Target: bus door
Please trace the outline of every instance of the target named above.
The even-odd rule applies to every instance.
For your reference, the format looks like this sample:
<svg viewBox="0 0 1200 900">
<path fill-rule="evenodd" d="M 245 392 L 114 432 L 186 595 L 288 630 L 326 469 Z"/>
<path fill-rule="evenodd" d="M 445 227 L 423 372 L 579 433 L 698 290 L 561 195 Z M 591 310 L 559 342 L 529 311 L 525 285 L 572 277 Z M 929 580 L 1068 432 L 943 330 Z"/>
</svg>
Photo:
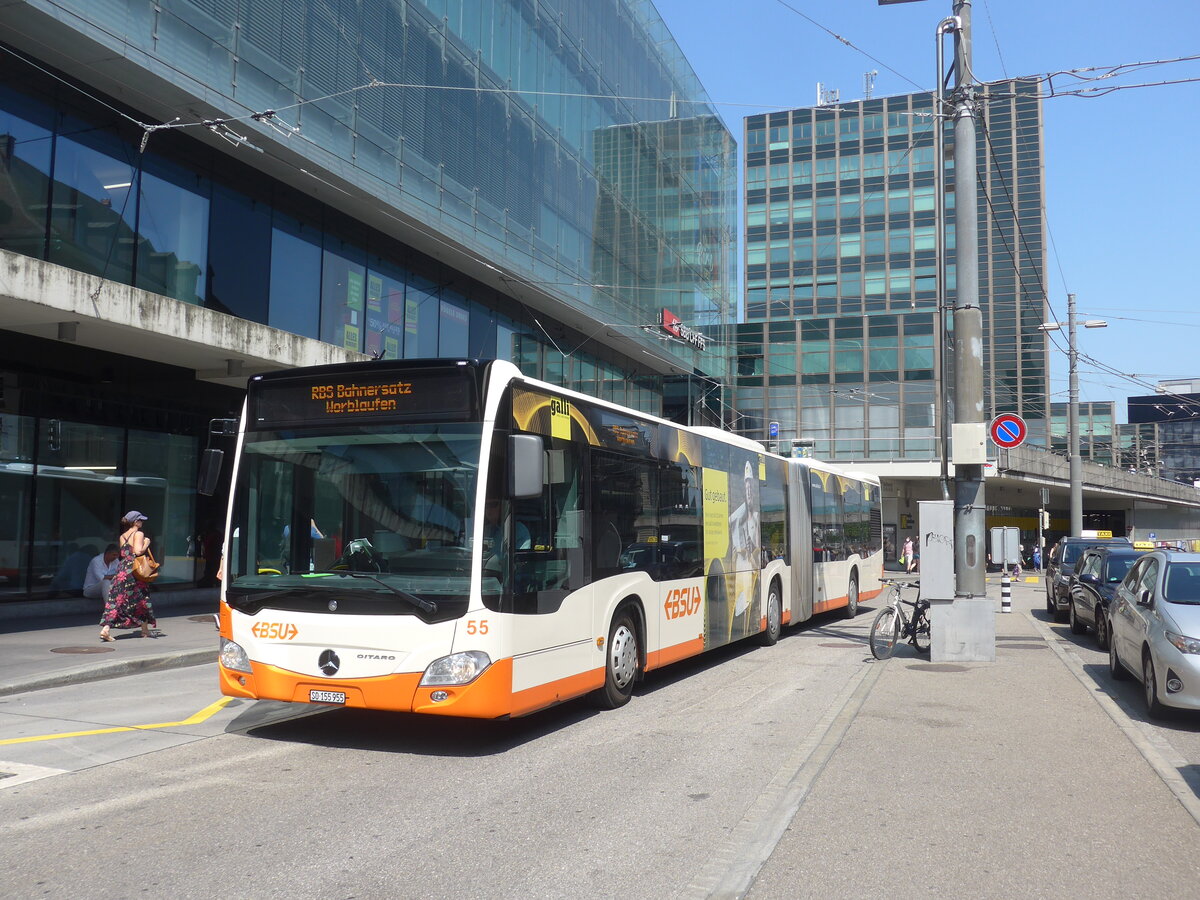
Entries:
<svg viewBox="0 0 1200 900">
<path fill-rule="evenodd" d="M 792 462 L 789 466 L 788 493 L 788 529 L 793 538 L 789 543 L 792 570 L 790 606 L 793 622 L 802 622 L 812 617 L 814 596 L 816 591 L 814 557 L 812 547 L 812 524 L 809 483 L 807 466 Z"/>
<path fill-rule="evenodd" d="M 558 438 L 545 438 L 545 483 L 541 497 L 514 499 L 506 510 L 506 538 L 512 549 L 511 589 L 513 621 L 513 692 L 563 682 L 597 666 L 591 634 L 593 592 L 587 575 L 583 494 L 583 457 L 577 444 Z M 569 693 L 569 686 L 563 685 L 561 693 Z"/>
</svg>

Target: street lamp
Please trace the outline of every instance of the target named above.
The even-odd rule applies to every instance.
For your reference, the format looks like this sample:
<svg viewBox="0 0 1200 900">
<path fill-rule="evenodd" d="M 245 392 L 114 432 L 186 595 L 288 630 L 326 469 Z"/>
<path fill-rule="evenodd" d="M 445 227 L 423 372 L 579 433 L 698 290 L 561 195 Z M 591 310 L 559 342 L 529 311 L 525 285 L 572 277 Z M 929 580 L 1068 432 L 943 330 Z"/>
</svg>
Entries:
<svg viewBox="0 0 1200 900">
<path fill-rule="evenodd" d="M 1065 325 L 1068 329 L 1069 391 L 1068 424 L 1069 452 L 1070 512 L 1071 536 L 1082 537 L 1082 469 L 1080 456 L 1077 363 L 1075 294 L 1069 292 L 1068 297 L 1068 322 L 1045 322 L 1038 326 L 1039 330 L 1046 332 L 1059 330 Z M 1103 320 L 1084 320 L 1084 328 L 1105 328 L 1108 323 Z"/>
</svg>

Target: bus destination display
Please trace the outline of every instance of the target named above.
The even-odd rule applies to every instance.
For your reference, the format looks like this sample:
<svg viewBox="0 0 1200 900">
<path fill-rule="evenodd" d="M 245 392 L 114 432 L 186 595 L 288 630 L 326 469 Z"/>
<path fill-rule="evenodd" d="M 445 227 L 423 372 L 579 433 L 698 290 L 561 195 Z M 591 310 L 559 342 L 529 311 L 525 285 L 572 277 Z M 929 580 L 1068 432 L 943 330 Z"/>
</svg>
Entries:
<svg viewBox="0 0 1200 900">
<path fill-rule="evenodd" d="M 473 409 L 471 381 L 461 373 L 408 372 L 402 377 L 383 373 L 374 378 L 335 376 L 324 379 L 264 381 L 252 386 L 253 425 L 260 428 L 296 425 L 316 425 L 342 421 L 395 421 L 465 419 Z"/>
</svg>

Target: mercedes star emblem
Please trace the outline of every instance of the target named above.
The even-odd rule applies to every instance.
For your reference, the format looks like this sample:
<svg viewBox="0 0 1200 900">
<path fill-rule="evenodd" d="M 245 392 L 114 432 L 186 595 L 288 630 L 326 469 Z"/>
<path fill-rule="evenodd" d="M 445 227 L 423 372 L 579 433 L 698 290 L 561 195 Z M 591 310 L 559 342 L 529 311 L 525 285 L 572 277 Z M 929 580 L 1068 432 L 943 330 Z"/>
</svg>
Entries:
<svg viewBox="0 0 1200 900">
<path fill-rule="evenodd" d="M 331 676 L 337 673 L 340 667 L 340 661 L 338 655 L 331 649 L 327 649 L 321 653 L 318 663 L 321 670 L 326 676 Z"/>
</svg>

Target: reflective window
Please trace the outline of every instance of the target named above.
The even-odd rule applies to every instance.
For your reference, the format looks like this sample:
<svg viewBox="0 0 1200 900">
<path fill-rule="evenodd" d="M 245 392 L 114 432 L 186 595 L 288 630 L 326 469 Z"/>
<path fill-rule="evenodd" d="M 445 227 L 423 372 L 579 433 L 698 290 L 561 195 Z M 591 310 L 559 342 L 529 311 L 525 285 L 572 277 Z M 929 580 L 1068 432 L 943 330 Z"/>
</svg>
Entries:
<svg viewBox="0 0 1200 900">
<path fill-rule="evenodd" d="M 196 504 L 195 479 L 198 464 L 197 443 L 195 437 L 138 430 L 129 430 L 126 456 L 125 494 L 121 509 L 137 509 L 149 517 L 145 530 L 153 537 L 153 552 L 162 566 L 157 583 L 192 581 L 195 577 L 192 558 L 188 555 Z"/>
<path fill-rule="evenodd" d="M 438 344 L 438 357 L 464 356 L 467 352 L 470 318 L 466 301 L 460 298 L 447 295 L 441 299 Z"/>
<path fill-rule="evenodd" d="M 314 338 L 318 336 L 320 312 L 321 258 L 321 236 L 318 230 L 276 212 L 272 231 L 271 246 L 269 325 L 295 334 Z"/>
<path fill-rule="evenodd" d="M 50 186 L 49 174 L 52 148 L 51 131 L 33 122 L 39 111 L 35 104 L 0 87 L 0 172 L 5 186 L 0 192 L 0 248 L 38 258 L 44 256 Z"/>
<path fill-rule="evenodd" d="M 205 269 L 208 255 L 209 185 L 207 180 L 165 161 L 148 158 L 140 179 L 137 262 L 137 284 L 139 288 L 197 305 L 205 300 Z"/>
<path fill-rule="evenodd" d="M 404 326 L 405 335 L 404 358 L 432 358 L 438 356 L 438 326 L 440 303 L 436 286 L 426 278 L 414 276 L 408 286 L 406 294 Z M 532 371 L 522 369 L 528 374 L 538 376 L 537 368 Z"/>
<path fill-rule="evenodd" d="M 211 205 L 208 254 L 207 307 L 259 323 L 267 323 L 272 268 L 267 263 L 271 258 L 271 210 L 269 205 L 218 184 L 214 184 Z"/>
<path fill-rule="evenodd" d="M 377 258 L 372 261 L 366 277 L 366 341 L 365 352 L 375 357 L 390 359 L 400 358 L 403 342 L 405 288 L 404 271 Z"/>
<path fill-rule="evenodd" d="M 137 204 L 134 182 L 136 175 L 131 148 L 88 127 L 90 134 L 77 140 L 60 136 L 57 141 L 54 168 L 55 179 L 51 207 L 50 261 L 67 267 L 127 284 L 131 283 Z M 75 131 L 84 130 L 81 124 Z"/>
<path fill-rule="evenodd" d="M 32 587 L 68 595 L 80 595 L 88 562 L 117 537 L 120 517 L 128 507 L 122 507 L 123 480 L 121 471 L 124 436 L 122 429 L 54 419 L 40 419 L 37 444 L 36 497 L 33 534 Z M 146 523 L 147 533 L 154 537 L 163 526 L 162 520 Z M 159 497 L 166 497 L 165 481 L 157 483 Z"/>
<path fill-rule="evenodd" d="M 321 283 L 320 339 L 348 350 L 360 351 L 364 343 L 365 317 L 365 267 L 361 251 L 347 242 L 326 234 Z"/>
</svg>

